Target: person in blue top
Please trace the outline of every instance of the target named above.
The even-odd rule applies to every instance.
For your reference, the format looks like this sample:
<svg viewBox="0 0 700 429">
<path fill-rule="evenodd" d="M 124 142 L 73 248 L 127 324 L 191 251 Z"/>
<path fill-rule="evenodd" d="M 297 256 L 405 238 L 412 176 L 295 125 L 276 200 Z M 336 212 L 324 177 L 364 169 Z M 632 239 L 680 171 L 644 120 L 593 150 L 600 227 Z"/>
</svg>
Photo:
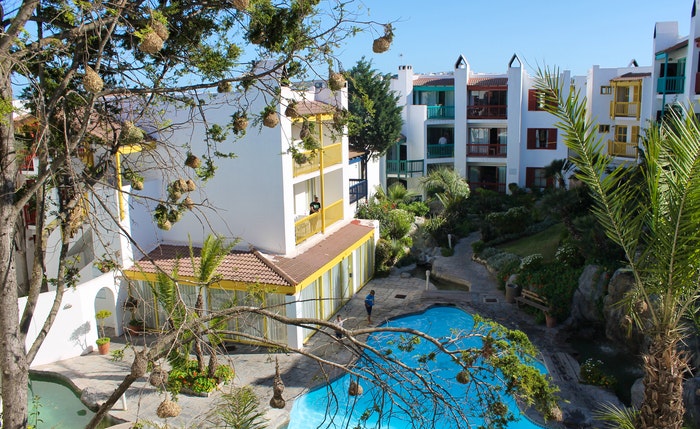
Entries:
<svg viewBox="0 0 700 429">
<path fill-rule="evenodd" d="M 372 309 L 374 305 L 375 291 L 371 290 L 369 294 L 366 297 L 364 302 L 368 317 L 368 319 L 367 317 L 368 323 L 372 323 L 371 318 Z"/>
</svg>

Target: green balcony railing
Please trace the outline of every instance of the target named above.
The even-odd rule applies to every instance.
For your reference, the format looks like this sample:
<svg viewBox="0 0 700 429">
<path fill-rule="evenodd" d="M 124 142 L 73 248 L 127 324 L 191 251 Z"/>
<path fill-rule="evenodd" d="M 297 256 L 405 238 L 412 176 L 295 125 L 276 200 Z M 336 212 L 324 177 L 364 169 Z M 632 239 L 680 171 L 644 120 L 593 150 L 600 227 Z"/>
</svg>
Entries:
<svg viewBox="0 0 700 429">
<path fill-rule="evenodd" d="M 683 93 L 685 80 L 685 76 L 670 76 L 658 78 L 657 83 L 657 92 L 660 94 L 678 94 Z"/>
<path fill-rule="evenodd" d="M 427 106 L 427 115 L 428 119 L 454 119 L 454 106 L 449 106 L 435 105 L 433 106 Z"/>
<path fill-rule="evenodd" d="M 411 176 L 414 174 L 423 174 L 424 166 L 424 160 L 386 160 L 386 174 L 394 174 L 400 176 Z"/>
<path fill-rule="evenodd" d="M 428 145 L 427 149 L 428 155 L 428 159 L 443 158 L 450 158 L 454 157 L 454 144 L 434 144 L 432 145 Z"/>
</svg>

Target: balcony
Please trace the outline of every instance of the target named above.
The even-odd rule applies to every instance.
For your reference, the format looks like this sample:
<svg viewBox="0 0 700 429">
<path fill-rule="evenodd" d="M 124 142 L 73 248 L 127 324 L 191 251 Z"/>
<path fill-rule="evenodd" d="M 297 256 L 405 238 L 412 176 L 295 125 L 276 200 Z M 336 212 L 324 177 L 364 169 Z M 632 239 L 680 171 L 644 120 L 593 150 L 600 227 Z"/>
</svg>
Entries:
<svg viewBox="0 0 700 429">
<path fill-rule="evenodd" d="M 305 153 L 309 159 L 307 163 L 301 164 L 293 163 L 293 176 L 295 177 L 320 170 L 321 166 L 321 160 L 323 160 L 323 168 L 327 168 L 334 165 L 340 164 L 342 161 L 342 143 L 337 143 L 324 147 L 322 150 L 315 154 L 308 152 Z"/>
<path fill-rule="evenodd" d="M 343 219 L 343 200 L 340 199 L 329 205 L 322 207 L 320 211 L 303 217 L 295 222 L 295 241 L 297 245 L 310 237 L 318 233 L 323 232 L 325 228 Z"/>
<path fill-rule="evenodd" d="M 467 144 L 467 156 L 482 157 L 507 157 L 507 144 Z"/>
<path fill-rule="evenodd" d="M 669 76 L 667 77 L 662 77 L 657 79 L 657 93 L 662 94 L 678 94 L 683 93 L 685 80 L 685 76 Z"/>
<path fill-rule="evenodd" d="M 349 179 L 350 184 L 349 193 L 350 204 L 354 203 L 361 199 L 366 198 L 368 193 L 368 185 L 367 180 L 363 179 Z"/>
<path fill-rule="evenodd" d="M 434 106 L 427 106 L 427 119 L 454 119 L 454 106 L 432 105 Z"/>
<path fill-rule="evenodd" d="M 637 144 L 633 143 L 608 140 L 608 155 L 612 156 L 630 158 L 637 158 L 638 154 L 638 149 Z"/>
<path fill-rule="evenodd" d="M 622 117 L 627 117 L 639 119 L 640 117 L 640 102 L 622 102 L 610 101 L 610 110 L 611 118 Z"/>
<path fill-rule="evenodd" d="M 454 144 L 434 144 L 427 146 L 427 158 L 430 159 L 446 158 L 450 158 L 454 157 Z"/>
<path fill-rule="evenodd" d="M 424 160 L 386 160 L 386 171 L 387 175 L 392 174 L 399 176 L 411 177 L 415 174 L 423 175 L 424 165 Z"/>
<path fill-rule="evenodd" d="M 471 105 L 467 107 L 467 119 L 507 119 L 507 105 Z"/>
</svg>

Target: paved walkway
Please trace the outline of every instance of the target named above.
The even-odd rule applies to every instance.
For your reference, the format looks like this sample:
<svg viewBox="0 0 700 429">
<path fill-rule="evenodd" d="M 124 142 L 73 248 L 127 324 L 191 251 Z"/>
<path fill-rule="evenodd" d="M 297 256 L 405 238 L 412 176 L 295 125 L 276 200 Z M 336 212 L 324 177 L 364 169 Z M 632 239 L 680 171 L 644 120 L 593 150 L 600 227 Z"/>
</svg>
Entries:
<svg viewBox="0 0 700 429">
<path fill-rule="evenodd" d="M 348 318 L 344 326 L 348 329 L 368 326 L 363 301 L 370 288 L 376 290 L 375 324 L 396 316 L 422 310 L 436 303 L 456 304 L 467 310 L 491 318 L 508 327 L 524 330 L 543 353 L 543 357 L 554 380 L 561 387 L 562 409 L 570 423 L 580 421 L 576 427 L 590 427 L 590 411 L 602 400 L 614 400 L 613 396 L 599 389 L 577 384 L 578 365 L 563 349 L 563 343 L 557 339 L 558 328 L 551 329 L 535 324 L 532 318 L 505 301 L 504 293 L 497 289 L 495 281 L 486 268 L 471 260 L 471 244 L 477 237 L 472 236 L 456 244 L 454 256 L 448 257 L 436 256 L 431 271 L 436 277 L 468 285 L 469 291 L 438 291 L 433 284 L 405 269 L 395 271 L 389 277 L 374 279 L 340 310 L 341 317 Z M 265 349 L 239 345 L 227 356 L 236 373 L 234 386 L 251 385 L 265 408 L 270 428 L 281 428 L 287 421 L 295 398 L 322 382 L 324 373 L 318 364 L 298 355 L 269 352 Z M 129 370 L 132 354 L 129 348 L 122 362 L 113 362 L 109 356 L 101 356 L 96 353 L 43 366 L 39 370 L 59 373 L 68 379 L 79 389 L 85 389 L 92 397 L 105 398 Z M 149 385 L 146 377 L 133 384 L 126 394 L 125 402 L 118 402 L 110 414 L 125 421 L 141 420 L 163 423 L 156 415 L 156 410 L 165 395 Z M 193 427 L 221 396 L 219 391 L 207 399 L 180 395 L 177 402 L 183 407 L 180 416 L 169 420 L 170 427 Z M 351 351 L 342 347 L 329 333 L 314 335 L 306 345 L 306 351 L 325 357 L 333 357 L 337 363 L 350 364 L 353 358 Z M 286 407 L 280 410 L 269 408 L 276 359 L 279 363 L 281 376 L 285 385 L 283 396 L 287 402 Z M 120 339 L 113 339 L 112 349 L 119 347 Z M 340 371 L 325 371 L 331 378 Z M 565 427 L 551 422 L 548 427 Z"/>
</svg>

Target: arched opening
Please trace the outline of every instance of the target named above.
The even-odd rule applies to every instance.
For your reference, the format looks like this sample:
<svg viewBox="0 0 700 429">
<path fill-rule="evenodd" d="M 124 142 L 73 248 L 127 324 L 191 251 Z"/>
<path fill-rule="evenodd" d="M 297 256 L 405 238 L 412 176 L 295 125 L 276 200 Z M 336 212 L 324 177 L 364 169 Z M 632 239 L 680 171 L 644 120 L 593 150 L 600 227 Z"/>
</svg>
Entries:
<svg viewBox="0 0 700 429">
<path fill-rule="evenodd" d="M 102 333 L 99 329 L 99 320 L 94 320 L 98 329 L 98 337 L 104 336 L 109 337 L 114 337 L 118 334 L 116 330 L 117 326 L 116 317 L 117 317 L 116 306 L 116 300 L 113 292 L 110 288 L 103 287 L 96 293 L 94 304 L 95 314 L 102 310 L 106 310 L 112 313 L 111 315 L 103 320 L 105 333 Z"/>
</svg>

